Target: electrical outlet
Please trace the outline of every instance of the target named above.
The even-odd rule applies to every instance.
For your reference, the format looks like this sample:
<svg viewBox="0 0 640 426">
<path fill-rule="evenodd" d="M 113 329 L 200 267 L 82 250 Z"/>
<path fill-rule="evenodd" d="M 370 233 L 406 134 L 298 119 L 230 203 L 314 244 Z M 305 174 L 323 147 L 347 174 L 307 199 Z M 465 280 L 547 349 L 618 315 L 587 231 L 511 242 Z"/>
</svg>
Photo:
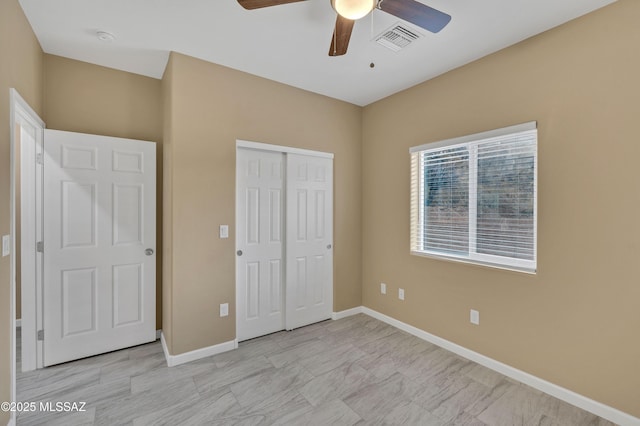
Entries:
<svg viewBox="0 0 640 426">
<path fill-rule="evenodd" d="M 229 309 L 228 303 L 223 303 L 225 304 L 220 304 L 220 317 L 224 317 L 228 316 L 228 307 Z"/>
<path fill-rule="evenodd" d="M 228 225 L 220 225 L 219 230 L 219 238 L 224 239 L 228 238 L 229 236 L 229 229 Z"/>
<path fill-rule="evenodd" d="M 404 300 L 405 298 L 405 296 L 404 289 L 400 288 L 398 291 L 398 297 L 400 300 Z"/>
<path fill-rule="evenodd" d="M 471 309 L 473 310 L 470 310 L 470 321 L 472 324 L 479 325 L 480 318 L 479 315 L 479 311 L 475 310 Z"/>
<path fill-rule="evenodd" d="M 380 291 L 382 295 L 386 294 L 386 289 L 387 291 L 386 285 L 385 283 L 381 283 L 380 286 Z"/>
<path fill-rule="evenodd" d="M 4 257 L 9 255 L 10 253 L 10 235 L 5 235 L 3 236 L 2 237 L 2 256 Z"/>
</svg>

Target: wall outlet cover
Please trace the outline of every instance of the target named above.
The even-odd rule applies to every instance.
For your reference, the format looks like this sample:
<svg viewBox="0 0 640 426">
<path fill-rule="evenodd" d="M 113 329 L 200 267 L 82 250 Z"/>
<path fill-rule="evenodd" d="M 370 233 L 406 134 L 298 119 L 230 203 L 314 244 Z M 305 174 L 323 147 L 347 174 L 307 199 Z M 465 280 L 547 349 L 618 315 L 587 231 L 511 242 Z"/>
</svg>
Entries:
<svg viewBox="0 0 640 426">
<path fill-rule="evenodd" d="M 225 304 L 220 304 L 220 317 L 224 317 L 228 316 L 228 307 L 229 307 L 228 303 L 223 303 Z"/>
<path fill-rule="evenodd" d="M 398 292 L 398 297 L 400 300 L 404 300 L 405 298 L 405 296 L 404 289 L 400 288 Z"/>
</svg>

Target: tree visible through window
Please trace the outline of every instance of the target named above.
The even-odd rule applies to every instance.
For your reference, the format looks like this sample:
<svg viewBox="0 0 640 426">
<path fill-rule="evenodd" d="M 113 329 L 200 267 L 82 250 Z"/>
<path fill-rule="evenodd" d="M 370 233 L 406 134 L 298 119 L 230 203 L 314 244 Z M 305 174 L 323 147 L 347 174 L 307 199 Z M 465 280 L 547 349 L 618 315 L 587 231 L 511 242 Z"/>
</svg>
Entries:
<svg viewBox="0 0 640 426">
<path fill-rule="evenodd" d="M 524 125 L 412 148 L 412 201 L 411 210 L 412 228 L 411 251 L 415 254 L 422 254 L 491 265 L 534 271 L 536 266 L 536 183 L 537 133 L 534 122 Z"/>
</svg>

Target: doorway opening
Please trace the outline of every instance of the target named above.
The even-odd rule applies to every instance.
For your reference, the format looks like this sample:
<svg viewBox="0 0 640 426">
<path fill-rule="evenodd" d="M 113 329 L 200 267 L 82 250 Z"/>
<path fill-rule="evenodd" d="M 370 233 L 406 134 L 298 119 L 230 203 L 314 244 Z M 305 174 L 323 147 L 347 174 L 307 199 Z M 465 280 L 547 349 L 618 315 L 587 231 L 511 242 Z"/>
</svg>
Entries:
<svg viewBox="0 0 640 426">
<path fill-rule="evenodd" d="M 22 344 L 21 368 L 23 372 L 37 368 L 36 353 L 43 347 L 37 344 L 36 328 L 38 320 L 38 295 L 42 288 L 42 255 L 36 251 L 36 243 L 38 232 L 42 232 L 41 211 L 42 177 L 37 170 L 36 164 L 41 157 L 43 140 L 44 122 L 13 87 L 10 91 L 10 273 L 11 360 L 11 400 L 16 401 L 17 356 L 16 349 L 16 326 L 20 324 Z"/>
<path fill-rule="evenodd" d="M 10 231 L 8 236 L 10 249 L 10 362 L 11 400 L 16 402 L 18 370 L 25 372 L 63 362 L 155 340 L 155 291 L 156 145 L 152 142 L 49 130 L 45 130 L 45 124 L 14 88 L 10 90 Z M 16 352 L 18 345 L 16 327 L 20 327 L 20 358 Z M 76 351 L 60 355 L 60 348 L 66 350 L 74 345 Z M 92 259 L 99 259 L 100 263 L 82 265 Z M 76 263 L 69 265 L 62 261 L 70 259 Z"/>
</svg>

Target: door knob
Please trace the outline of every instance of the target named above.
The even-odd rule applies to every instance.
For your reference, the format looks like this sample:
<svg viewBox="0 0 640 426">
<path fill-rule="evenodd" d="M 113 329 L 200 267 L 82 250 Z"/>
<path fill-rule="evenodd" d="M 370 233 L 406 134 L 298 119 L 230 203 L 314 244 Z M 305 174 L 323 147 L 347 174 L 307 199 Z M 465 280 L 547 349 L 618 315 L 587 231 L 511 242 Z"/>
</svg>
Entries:
<svg viewBox="0 0 640 426">
<path fill-rule="evenodd" d="M 154 252 L 154 250 L 150 248 L 148 248 L 145 250 L 145 254 L 148 256 L 151 256 Z"/>
<path fill-rule="evenodd" d="M 238 256 L 242 256 L 243 254 L 242 250 L 238 250 L 237 253 Z"/>
<path fill-rule="evenodd" d="M 331 243 L 330 245 L 329 243 L 327 246 L 327 249 L 331 249 L 332 247 Z"/>
</svg>

